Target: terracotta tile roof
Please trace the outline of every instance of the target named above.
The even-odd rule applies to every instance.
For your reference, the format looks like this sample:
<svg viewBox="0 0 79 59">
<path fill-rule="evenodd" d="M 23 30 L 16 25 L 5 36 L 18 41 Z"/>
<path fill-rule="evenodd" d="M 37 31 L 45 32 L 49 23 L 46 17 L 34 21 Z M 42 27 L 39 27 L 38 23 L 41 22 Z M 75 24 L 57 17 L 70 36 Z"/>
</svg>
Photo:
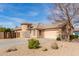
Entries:
<svg viewBox="0 0 79 59">
<path fill-rule="evenodd" d="M 26 23 L 22 23 L 22 25 L 25 24 L 25 25 L 30 24 L 32 27 L 32 29 L 42 29 L 55 28 L 60 28 L 65 24 L 67 23 L 64 21 L 58 21 L 52 24 L 40 24 L 42 23 L 36 24 Z M 21 30 L 21 27 L 19 27 L 14 30 Z"/>
<path fill-rule="evenodd" d="M 21 30 L 21 27 L 17 27 L 16 29 L 15 27 L 15 31 Z"/>
<path fill-rule="evenodd" d="M 30 23 L 25 22 L 25 23 L 20 24 L 22 25 L 32 25 L 32 23 Z"/>
<path fill-rule="evenodd" d="M 63 22 L 57 22 L 53 24 L 37 24 L 33 25 L 33 28 L 39 29 L 43 29 L 52 28 L 59 28 L 63 26 L 63 24 L 66 24 Z"/>
<path fill-rule="evenodd" d="M 34 29 L 44 29 L 45 25 L 44 27 L 44 24 L 34 24 L 32 25 Z"/>
</svg>

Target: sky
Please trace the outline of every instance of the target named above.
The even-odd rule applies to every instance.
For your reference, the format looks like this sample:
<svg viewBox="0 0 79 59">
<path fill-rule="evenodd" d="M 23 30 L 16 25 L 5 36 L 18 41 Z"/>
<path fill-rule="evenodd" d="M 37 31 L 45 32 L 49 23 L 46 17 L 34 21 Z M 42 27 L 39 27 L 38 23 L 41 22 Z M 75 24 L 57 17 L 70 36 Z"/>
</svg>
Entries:
<svg viewBox="0 0 79 59">
<path fill-rule="evenodd" d="M 24 22 L 37 23 L 50 23 L 50 21 L 48 19 L 49 14 L 51 14 L 50 10 L 49 12 L 50 8 L 54 9 L 55 8 L 55 4 L 50 4 L 40 3 L 36 4 L 38 3 L 8 3 L 10 4 L 6 3 L 0 3 L 0 26 L 14 28 L 17 26 L 21 26 L 19 25 Z"/>
</svg>

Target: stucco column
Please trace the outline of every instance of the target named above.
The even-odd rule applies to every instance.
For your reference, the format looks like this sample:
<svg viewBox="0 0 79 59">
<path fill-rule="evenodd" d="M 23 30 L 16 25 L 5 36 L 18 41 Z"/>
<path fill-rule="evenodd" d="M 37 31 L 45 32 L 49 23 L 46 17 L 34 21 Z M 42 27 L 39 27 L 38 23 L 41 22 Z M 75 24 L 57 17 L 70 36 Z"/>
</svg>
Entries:
<svg viewBox="0 0 79 59">
<path fill-rule="evenodd" d="M 31 38 L 35 37 L 34 36 L 34 30 L 31 30 L 30 37 Z"/>
<path fill-rule="evenodd" d="M 38 38 L 38 30 L 35 30 L 35 37 Z"/>
<path fill-rule="evenodd" d="M 33 38 L 37 38 L 38 36 L 38 30 L 35 29 L 31 31 L 31 33 L 30 37 Z"/>
<path fill-rule="evenodd" d="M 21 27 L 20 38 L 29 38 L 29 34 L 30 36 L 29 32 L 30 33 L 28 29 L 28 24 L 22 24 Z"/>
</svg>

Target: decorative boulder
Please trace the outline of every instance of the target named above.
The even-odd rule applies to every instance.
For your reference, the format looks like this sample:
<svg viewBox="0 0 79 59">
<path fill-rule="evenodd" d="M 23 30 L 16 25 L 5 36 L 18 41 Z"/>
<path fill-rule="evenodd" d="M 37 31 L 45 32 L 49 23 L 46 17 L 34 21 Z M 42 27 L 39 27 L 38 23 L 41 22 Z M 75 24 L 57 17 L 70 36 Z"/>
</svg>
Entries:
<svg viewBox="0 0 79 59">
<path fill-rule="evenodd" d="M 51 45 L 51 48 L 54 49 L 58 49 L 59 48 L 57 43 L 55 42 L 54 41 Z"/>
<path fill-rule="evenodd" d="M 18 50 L 15 48 L 10 48 L 5 52 L 9 52 L 16 51 Z"/>
</svg>

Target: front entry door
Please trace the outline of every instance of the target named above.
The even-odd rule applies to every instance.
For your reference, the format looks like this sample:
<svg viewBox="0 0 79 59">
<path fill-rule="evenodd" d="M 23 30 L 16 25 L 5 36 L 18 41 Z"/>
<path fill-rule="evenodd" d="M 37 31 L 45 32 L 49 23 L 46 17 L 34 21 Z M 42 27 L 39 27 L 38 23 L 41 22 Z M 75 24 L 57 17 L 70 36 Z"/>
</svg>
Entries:
<svg viewBox="0 0 79 59">
<path fill-rule="evenodd" d="M 38 36 L 39 38 L 43 38 L 43 31 L 41 30 L 38 31 Z"/>
</svg>

